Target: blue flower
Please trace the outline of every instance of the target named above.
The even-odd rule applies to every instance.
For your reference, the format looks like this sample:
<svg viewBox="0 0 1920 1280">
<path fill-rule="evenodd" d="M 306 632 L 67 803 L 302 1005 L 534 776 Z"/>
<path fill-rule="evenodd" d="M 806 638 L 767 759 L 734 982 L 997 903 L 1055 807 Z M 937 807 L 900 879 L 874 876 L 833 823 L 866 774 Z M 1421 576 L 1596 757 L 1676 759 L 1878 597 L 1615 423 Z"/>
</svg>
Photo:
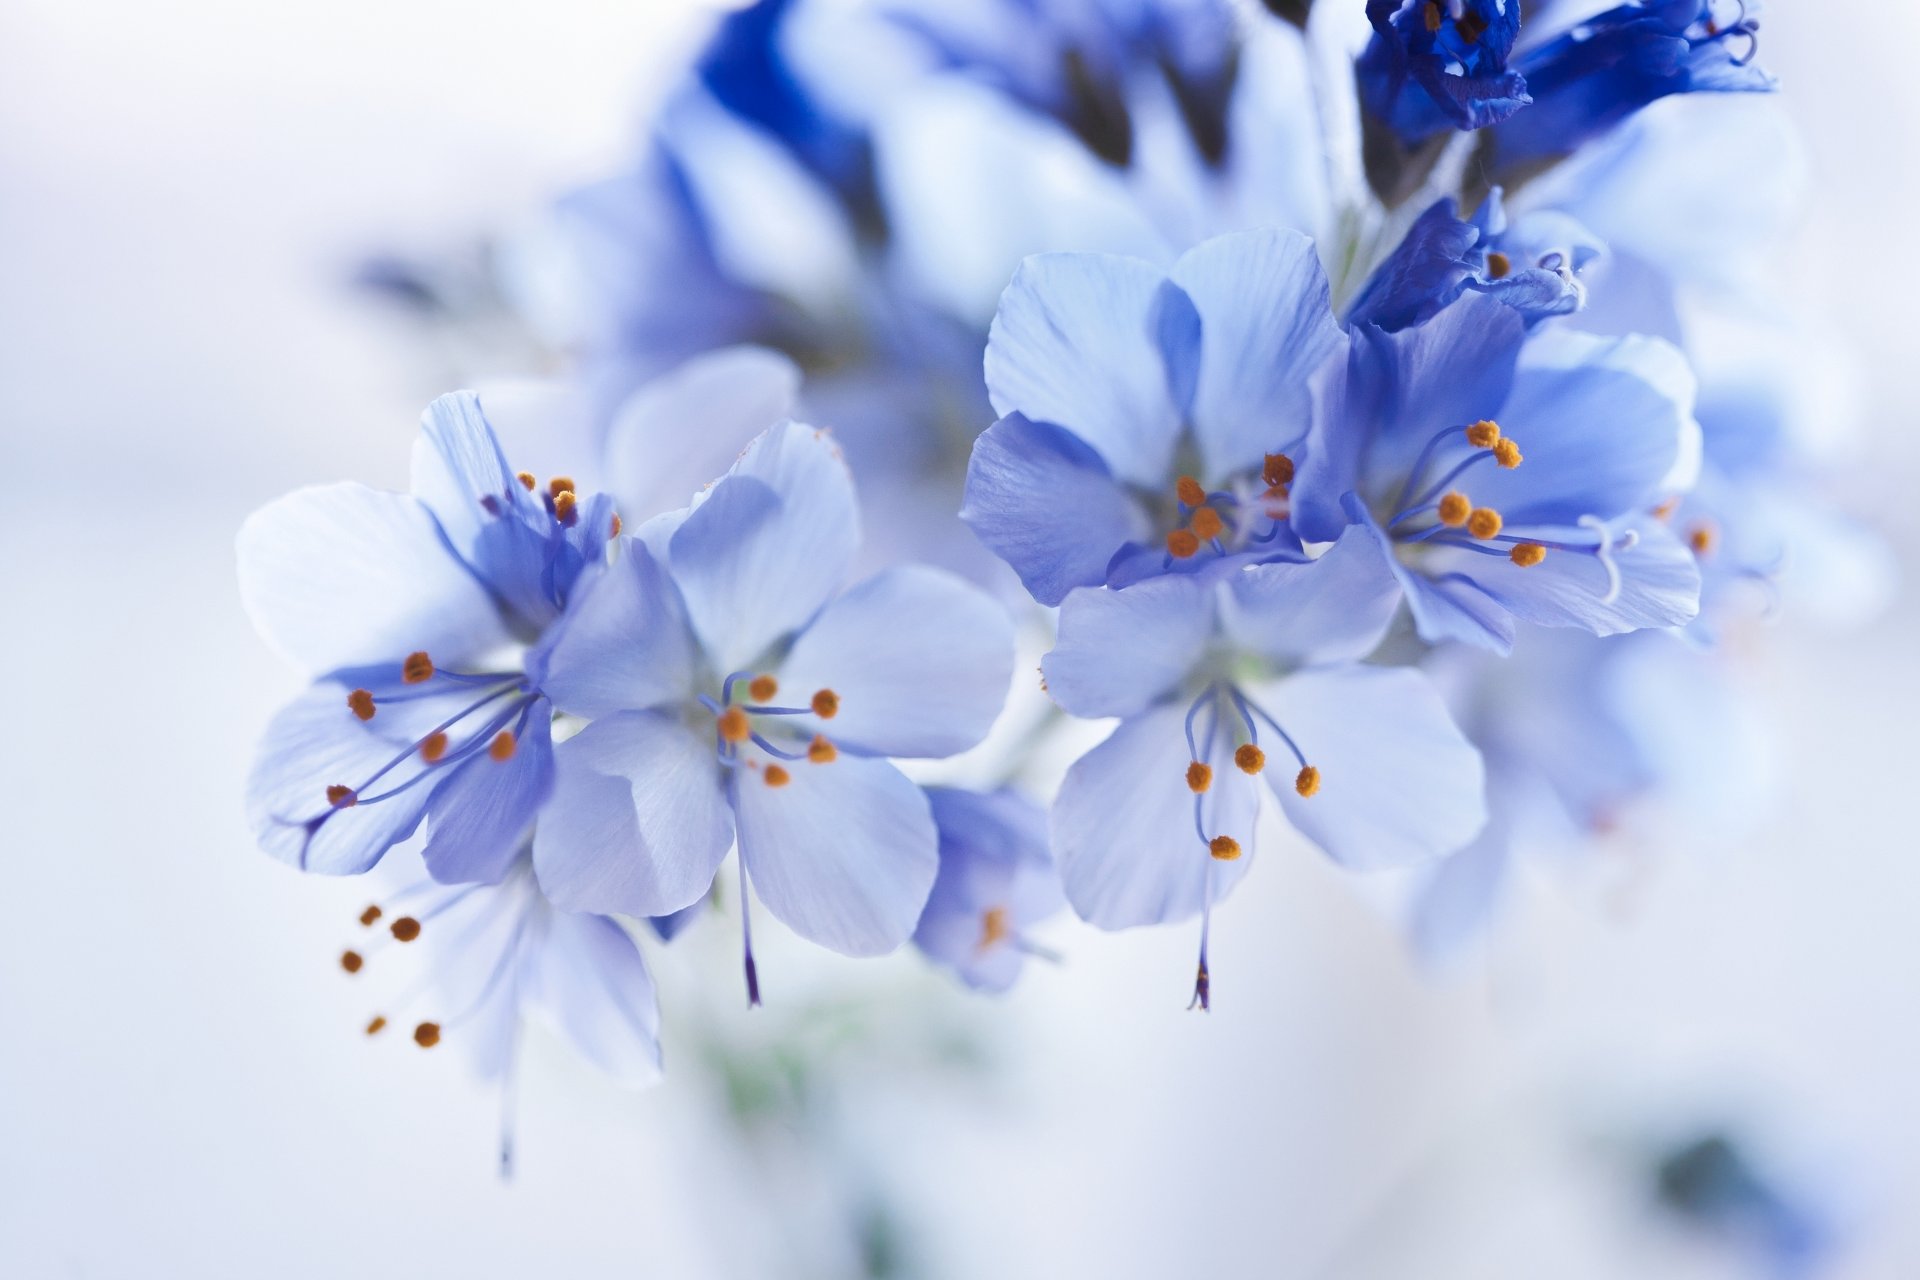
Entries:
<svg viewBox="0 0 1920 1280">
<path fill-rule="evenodd" d="M 886 757 L 941 757 L 966 749 L 985 736 L 1011 679 L 1012 632 L 1004 613 L 981 593 L 947 574 L 915 566 L 887 570 L 837 595 L 860 537 L 850 476 L 825 433 L 787 423 L 761 436 L 693 507 L 632 542 L 571 610 L 548 651 L 545 686 L 559 704 L 593 721 L 558 748 L 555 793 L 535 837 L 535 866 L 543 889 L 563 908 L 665 916 L 700 899 L 736 839 L 743 871 L 771 911 L 803 936 L 851 956 L 885 953 L 910 936 L 937 874 L 937 835 L 925 796 Z M 758 993 L 748 942 L 749 988 Z"/>
<path fill-rule="evenodd" d="M 1497 181 L 1525 174 L 1570 153 L 1654 101 L 1670 95 L 1699 92 L 1768 92 L 1777 86 L 1772 77 L 1752 64 L 1757 45 L 1759 0 L 1731 0 L 1738 12 L 1723 21 L 1715 12 L 1730 6 L 1711 0 L 1635 0 L 1590 17 L 1558 37 L 1526 52 L 1517 63 L 1535 100 L 1533 107 L 1496 126 L 1491 135 L 1491 167 Z"/>
<path fill-rule="evenodd" d="M 1601 253 L 1601 243 L 1564 213 L 1538 211 L 1509 226 L 1500 190 L 1494 189 L 1471 221 L 1460 221 L 1452 198 L 1440 199 L 1416 220 L 1394 252 L 1379 266 L 1347 310 L 1348 325 L 1373 324 L 1390 333 L 1428 320 L 1469 290 L 1500 298 L 1531 322 L 1576 311 L 1585 303 L 1586 291 L 1579 273 Z"/>
<path fill-rule="evenodd" d="M 1045 810 L 1016 793 L 1004 790 L 986 794 L 947 788 L 929 788 L 926 793 L 939 834 L 939 872 L 912 939 L 922 952 L 976 990 L 1001 992 L 1014 985 L 1029 954 L 1042 954 L 1026 936 L 1026 930 L 1059 910 L 1065 901 L 1048 849 Z"/>
<path fill-rule="evenodd" d="M 1121 718 L 1112 735 L 1071 766 L 1051 813 L 1051 838 L 1068 899 L 1083 919 L 1108 930 L 1203 916 L 1196 1001 L 1204 1006 L 1211 996 L 1206 951 L 1211 905 L 1244 875 L 1255 851 L 1261 814 L 1276 800 L 1287 821 L 1341 865 L 1360 871 L 1402 866 L 1440 857 L 1470 841 L 1486 819 L 1480 758 L 1452 721 L 1438 694 L 1417 670 L 1359 664 L 1380 643 L 1396 611 L 1400 590 L 1363 530 L 1350 530 L 1315 561 L 1242 566 L 1212 576 L 1165 576 L 1120 590 L 1085 588 L 1070 593 L 1061 610 L 1059 643 L 1042 664 L 1048 692 L 1071 715 Z"/>
<path fill-rule="evenodd" d="M 552 783 L 551 703 L 541 687 L 544 639 L 586 572 L 601 563 L 618 526 L 610 499 L 579 497 L 564 476 L 544 484 L 509 469 L 474 394 L 445 395 L 428 409 L 413 460 L 412 494 L 381 493 L 353 483 L 302 489 L 252 514 L 239 534 L 239 577 L 244 602 L 258 629 L 289 658 L 318 676 L 312 688 L 272 720 L 249 783 L 250 820 L 264 849 L 304 869 L 339 875 L 363 872 L 427 820 L 426 865 L 441 881 L 496 881 L 507 874 Z"/>
<path fill-rule="evenodd" d="M 1476 130 L 1509 118 L 1530 102 L 1528 80 L 1506 65 L 1521 23 L 1519 0 L 1368 0 L 1367 14 L 1375 33 L 1356 64 L 1362 104 L 1370 116 L 1389 127 L 1402 143 L 1412 146 L 1447 130 Z"/>
<path fill-rule="evenodd" d="M 1694 381 L 1680 353 L 1660 340 L 1544 330 L 1529 338 L 1521 315 L 1494 298 L 1469 293 L 1425 323 L 1390 335 L 1368 325 L 1355 331 L 1347 370 L 1326 379 L 1294 498 L 1294 528 L 1307 541 L 1331 540 L 1351 523 L 1367 529 L 1404 590 L 1422 639 L 1462 641 L 1505 652 L 1519 622 L 1578 627 L 1600 634 L 1682 625 L 1697 613 L 1700 580 L 1691 552 L 1650 513 L 1687 486 L 1699 468 L 1699 428 L 1692 415 Z"/>
<path fill-rule="evenodd" d="M 1011 565 L 1036 600 L 1054 605 L 1075 587 L 1134 582 L 1163 573 L 1184 573 L 1273 556 L 1291 547 L 1284 520 L 1292 457 L 1307 433 L 1310 377 L 1341 345 L 1326 282 L 1310 240 L 1293 232 L 1263 230 L 1218 237 L 1188 252 L 1167 273 L 1140 260 L 1090 254 L 1045 254 L 1025 261 L 1004 296 L 986 348 L 986 374 L 994 409 L 1003 416 L 974 443 L 962 516 L 982 542 Z"/>
</svg>

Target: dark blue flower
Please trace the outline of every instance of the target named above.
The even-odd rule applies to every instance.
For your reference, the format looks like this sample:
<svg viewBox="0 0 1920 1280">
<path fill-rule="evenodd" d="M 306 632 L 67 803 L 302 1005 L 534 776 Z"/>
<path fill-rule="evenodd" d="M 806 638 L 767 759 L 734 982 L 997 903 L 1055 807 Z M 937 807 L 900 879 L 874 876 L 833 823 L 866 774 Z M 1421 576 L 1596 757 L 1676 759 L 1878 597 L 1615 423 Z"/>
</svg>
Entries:
<svg viewBox="0 0 1920 1280">
<path fill-rule="evenodd" d="M 1376 32 L 1355 66 L 1362 105 L 1371 117 L 1388 127 L 1402 143 L 1411 146 L 1447 130 L 1476 130 L 1509 118 L 1530 102 L 1527 79 L 1506 65 L 1520 27 L 1520 0 L 1368 0 L 1367 15 Z"/>
<path fill-rule="evenodd" d="M 1760 0 L 1639 0 L 1608 9 L 1524 54 L 1515 64 L 1525 77 L 1535 105 L 1495 127 L 1491 136 L 1491 169 L 1497 181 L 1520 175 L 1568 154 L 1661 97 L 1694 92 L 1766 92 L 1777 82 L 1754 64 Z"/>
<path fill-rule="evenodd" d="M 1499 189 L 1492 191 L 1471 221 L 1460 221 L 1452 198 L 1440 199 L 1416 220 L 1396 250 L 1380 265 L 1350 306 L 1345 321 L 1350 325 L 1372 324 L 1390 333 L 1427 320 L 1469 290 L 1497 296 L 1531 322 L 1580 309 L 1587 295 L 1579 273 L 1601 253 L 1600 243 L 1568 216 L 1548 211 L 1534 213 L 1509 226 Z"/>
</svg>

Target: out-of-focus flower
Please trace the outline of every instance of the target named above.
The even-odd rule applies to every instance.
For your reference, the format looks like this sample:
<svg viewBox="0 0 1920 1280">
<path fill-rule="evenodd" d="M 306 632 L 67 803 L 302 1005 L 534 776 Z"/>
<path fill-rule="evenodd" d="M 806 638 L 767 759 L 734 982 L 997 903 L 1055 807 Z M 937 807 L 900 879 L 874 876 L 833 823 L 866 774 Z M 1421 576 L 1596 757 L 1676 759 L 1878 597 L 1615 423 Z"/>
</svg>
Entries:
<svg viewBox="0 0 1920 1280">
<path fill-rule="evenodd" d="M 976 441 L 962 517 L 987 546 L 1008 562 L 1037 600 L 1055 605 L 1074 587 L 1133 583 L 1158 574 L 1208 571 L 1221 561 L 1250 564 L 1296 548 L 1285 528 L 1286 492 L 1309 421 L 1309 380 L 1341 344 L 1313 243 L 1297 233 L 1270 230 L 1219 237 L 1187 253 L 1166 273 L 1143 261 L 1099 255 L 1045 255 L 1025 262 L 1007 291 L 987 346 L 988 390 L 1002 418 Z"/>
<path fill-rule="evenodd" d="M 850 955 L 884 954 L 910 936 L 937 873 L 937 834 L 924 796 L 885 757 L 940 757 L 972 747 L 992 725 L 1011 677 L 1011 628 L 998 606 L 956 578 L 923 567 L 889 570 L 837 595 L 860 536 L 851 479 L 825 434 L 789 423 L 764 434 L 686 513 L 650 524 L 571 612 L 550 651 L 548 682 L 560 703 L 594 720 L 559 748 L 555 800 L 535 837 L 535 864 L 542 887 L 562 906 L 653 917 L 675 912 L 704 896 L 732 843 L 767 908 L 805 937 Z M 757 993 L 748 943 L 749 987 Z"/>
<path fill-rule="evenodd" d="M 1026 931 L 1059 910 L 1065 901 L 1047 844 L 1045 809 L 1010 790 L 980 793 L 951 788 L 928 788 L 927 795 L 939 836 L 939 872 L 912 939 L 922 952 L 978 991 L 1007 991 L 1019 977 L 1028 956 L 1037 952 Z"/>
</svg>

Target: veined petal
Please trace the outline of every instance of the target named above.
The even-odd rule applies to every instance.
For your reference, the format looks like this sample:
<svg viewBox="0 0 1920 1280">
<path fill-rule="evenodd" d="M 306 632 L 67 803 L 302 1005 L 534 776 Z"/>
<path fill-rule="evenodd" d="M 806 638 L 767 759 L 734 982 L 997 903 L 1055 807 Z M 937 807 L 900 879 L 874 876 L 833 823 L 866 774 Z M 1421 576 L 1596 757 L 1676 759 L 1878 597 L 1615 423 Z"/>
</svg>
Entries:
<svg viewBox="0 0 1920 1280">
<path fill-rule="evenodd" d="M 664 916 L 692 904 L 707 892 L 734 834 L 712 744 L 677 721 L 653 712 L 629 712 L 600 718 L 557 748 L 554 792 L 535 834 L 534 865 L 542 890 L 560 907 L 643 916 Z"/>
<path fill-rule="evenodd" d="M 600 574 L 570 604 L 570 608 L 544 642 L 537 659 L 541 688 L 563 710 L 590 718 L 650 707 L 683 697 L 693 683 L 694 643 L 676 586 L 648 548 L 635 538 L 625 542 L 622 556 Z"/>
<path fill-rule="evenodd" d="M 1342 505 L 1350 518 L 1372 538 L 1384 563 L 1400 585 L 1420 637 L 1432 644 L 1456 641 L 1505 655 L 1512 649 L 1516 624 L 1509 610 L 1466 573 L 1442 568 L 1432 573 L 1414 570 L 1401 562 L 1392 541 L 1352 494 Z M 1470 552 L 1459 552 L 1457 557 L 1475 562 L 1464 567 L 1477 570 L 1482 559 Z"/>
<path fill-rule="evenodd" d="M 1070 593 L 1061 609 L 1058 642 L 1041 663 L 1047 691 L 1056 703 L 1073 715 L 1091 718 L 1134 715 L 1152 704 L 1184 678 L 1205 655 L 1214 620 L 1211 588 L 1193 576 L 1164 576 L 1143 581 L 1125 589 L 1085 588 Z"/>
<path fill-rule="evenodd" d="M 1150 533 L 1144 514 L 1095 450 L 1063 427 L 1031 422 L 1017 412 L 1002 419 L 976 439 L 968 469 L 964 505 L 959 515 L 986 547 L 1010 565 L 1034 598 L 1042 604 L 1055 605 L 1074 587 L 1101 585 L 1117 549 Z"/>
<path fill-rule="evenodd" d="M 803 937 L 851 957 L 889 953 L 910 937 L 938 872 L 937 835 L 923 792 L 886 761 L 844 755 L 830 764 L 797 763 L 784 786 L 769 785 L 759 771 L 741 770 L 732 784 L 740 850 L 756 891 L 769 910 Z"/>
<path fill-rule="evenodd" d="M 922 566 L 904 566 L 881 572 L 828 604 L 797 638 L 778 675 L 787 699 L 803 704 L 818 690 L 829 689 L 839 696 L 838 712 L 829 720 L 805 716 L 802 723 L 842 748 L 864 754 L 913 757 L 944 757 L 968 749 L 985 737 L 1003 705 L 1012 678 L 1013 634 L 1006 612 L 987 595 L 955 576 Z"/>
<path fill-rule="evenodd" d="M 1608 555 L 1619 577 L 1613 578 L 1597 555 L 1579 551 L 1550 550 L 1539 564 L 1523 569 L 1504 558 L 1478 556 L 1468 552 L 1448 553 L 1443 562 L 1473 576 L 1475 583 L 1518 618 L 1538 625 L 1580 627 L 1603 637 L 1644 628 L 1680 626 L 1692 620 L 1699 611 L 1701 580 L 1697 558 L 1664 524 L 1644 516 L 1628 526 L 1633 532 L 1632 545 L 1616 545 Z M 1594 542 L 1597 536 L 1593 528 L 1525 529 L 1525 533 L 1581 544 Z M 1615 529 L 1608 536 L 1619 539 L 1622 531 Z"/>
<path fill-rule="evenodd" d="M 1461 480 L 1476 504 L 1498 509 L 1509 524 L 1576 524 L 1584 515 L 1610 519 L 1627 511 L 1653 505 L 1671 489 L 1691 482 L 1691 476 L 1676 474 L 1676 465 L 1689 455 L 1697 471 L 1701 432 L 1693 417 L 1695 381 L 1682 353 L 1662 340 L 1637 336 L 1610 338 L 1563 330 L 1547 330 L 1529 342 L 1514 379 L 1511 395 L 1498 415 L 1502 431 L 1517 442 L 1525 459 L 1513 470 L 1483 464 Z"/>
<path fill-rule="evenodd" d="M 567 1038 L 590 1061 L 624 1085 L 643 1085 L 660 1077 L 659 1013 L 654 985 L 633 938 L 619 924 L 605 916 L 548 911 L 541 940 L 524 972 L 527 986 L 520 995 L 527 1008 Z"/>
<path fill-rule="evenodd" d="M 1361 872 L 1406 865 L 1442 856 L 1465 845 L 1487 821 L 1483 766 L 1478 752 L 1458 729 L 1428 677 L 1414 669 L 1346 665 L 1301 671 L 1281 681 L 1249 690 L 1254 701 L 1278 721 L 1319 774 L 1318 792 L 1303 798 L 1296 789 L 1298 763 L 1289 752 L 1268 747 L 1266 771 L 1290 822 L 1338 863 Z"/>
<path fill-rule="evenodd" d="M 1299 232 L 1269 228 L 1215 237 L 1187 253 L 1172 267 L 1171 278 L 1190 298 L 1202 321 L 1199 360 L 1192 404 L 1192 423 L 1209 475 L 1219 476 L 1259 465 L 1264 455 L 1292 446 L 1306 435 L 1310 416 L 1309 379 L 1344 343 L 1330 306 L 1329 287 L 1311 240 Z"/>
<path fill-rule="evenodd" d="M 1309 563 L 1270 563 L 1247 567 L 1223 583 L 1221 614 L 1224 633 L 1237 645 L 1278 661 L 1301 665 L 1363 658 L 1379 645 L 1391 623 L 1401 597 L 1401 588 L 1375 537 L 1365 527 L 1350 527 L 1324 554 Z"/>
<path fill-rule="evenodd" d="M 825 433 L 799 424 L 784 423 L 761 435 L 672 535 L 669 544 L 669 570 L 680 589 L 694 628 L 713 663 L 724 671 L 739 668 L 803 624 L 826 602 L 845 576 L 859 541 L 859 524 L 851 478 L 838 450 Z"/>
<path fill-rule="evenodd" d="M 1182 427 L 1183 404 L 1175 389 L 1167 352 L 1172 345 L 1189 364 L 1199 327 L 1190 303 L 1152 264 L 1136 259 L 1096 254 L 1045 254 L 1025 259 L 1004 294 L 990 331 L 984 366 L 993 407 L 1002 416 L 1015 413 L 1067 429 L 1094 448 L 1120 478 L 1146 486 L 1162 484 Z"/>
<path fill-rule="evenodd" d="M 1197 914 L 1204 905 L 1211 873 L 1213 898 L 1217 901 L 1245 874 L 1254 852 L 1261 780 L 1244 775 L 1231 764 L 1231 751 L 1216 742 L 1213 785 L 1203 798 L 1203 825 L 1206 836 L 1230 835 L 1242 844 L 1242 856 L 1229 862 L 1214 859 L 1194 826 L 1194 796 L 1185 779 L 1190 761 L 1183 732 L 1184 706 L 1169 703 L 1122 721 L 1111 736 L 1074 763 L 1063 781 L 1050 818 L 1051 842 L 1069 901 L 1081 918 L 1104 929 L 1179 921 Z"/>
<path fill-rule="evenodd" d="M 551 731 L 552 707 L 545 699 L 536 699 L 510 756 L 502 762 L 483 750 L 457 766 L 433 790 L 426 811 L 428 838 L 421 853 L 430 874 L 439 883 L 498 882 L 511 871 L 540 809 L 552 792 L 554 771 Z"/>
<path fill-rule="evenodd" d="M 507 641 L 496 603 L 445 543 L 431 513 L 411 496 L 379 492 L 354 483 L 302 488 L 254 512 L 243 525 L 237 542 L 240 591 L 244 605 L 259 632 L 288 659 L 312 673 L 400 658 L 417 649 L 456 663 Z"/>
</svg>

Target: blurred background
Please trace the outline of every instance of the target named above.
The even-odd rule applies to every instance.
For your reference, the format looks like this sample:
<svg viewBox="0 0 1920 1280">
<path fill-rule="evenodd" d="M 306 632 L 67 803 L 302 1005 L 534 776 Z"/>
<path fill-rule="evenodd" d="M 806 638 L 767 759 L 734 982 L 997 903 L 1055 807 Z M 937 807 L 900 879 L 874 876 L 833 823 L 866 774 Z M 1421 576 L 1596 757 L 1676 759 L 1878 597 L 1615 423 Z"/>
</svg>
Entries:
<svg viewBox="0 0 1920 1280">
<path fill-rule="evenodd" d="M 767 1010 L 745 1014 L 729 937 L 649 950 L 667 1019 L 668 1082 L 629 1094 L 536 1034 L 511 1099 L 520 1155 L 510 1182 L 496 1172 L 502 1100 L 455 1056 L 361 1036 L 370 998 L 335 963 L 368 887 L 300 877 L 252 848 L 239 797 L 255 735 L 297 682 L 252 635 L 233 588 L 232 535 L 246 512 L 295 485 L 350 477 L 400 488 L 417 412 L 464 360 L 350 281 L 379 252 L 452 262 L 534 219 L 556 192 L 624 162 L 648 102 L 713 17 L 695 0 L 554 0 L 542 5 L 10 1 L 0 13 L 0 433 L 16 480 L 0 512 L 8 725 L 0 768 L 0 1273 L 11 1276 L 764 1275 L 1461 1277 L 1902 1277 L 1920 1274 L 1920 860 L 1912 856 L 1913 600 L 1853 632 L 1777 627 L 1753 688 L 1779 732 L 1779 811 L 1754 835 L 1627 850 L 1583 881 L 1540 883 L 1486 954 L 1439 976 L 1416 967 L 1396 926 L 1331 866 L 1296 847 L 1270 856 L 1215 921 L 1213 1016 L 1185 1014 L 1191 930 L 1105 935 L 1059 920 L 1043 936 L 1066 955 L 999 1001 L 968 996 L 910 953 L 864 965 L 769 941 Z M 1908 227 L 1920 185 L 1901 141 L 1920 132 L 1920 102 L 1903 89 L 1920 11 L 1857 0 L 1783 1 L 1769 8 L 1763 50 L 1807 136 L 1815 201 L 1783 272 L 1805 307 L 1838 323 L 1855 373 L 1840 412 L 1863 419 L 1848 497 L 1911 572 L 1919 543 Z M 1822 1241 L 1817 1264 L 1795 1271 L 1801 1235 Z"/>
</svg>

